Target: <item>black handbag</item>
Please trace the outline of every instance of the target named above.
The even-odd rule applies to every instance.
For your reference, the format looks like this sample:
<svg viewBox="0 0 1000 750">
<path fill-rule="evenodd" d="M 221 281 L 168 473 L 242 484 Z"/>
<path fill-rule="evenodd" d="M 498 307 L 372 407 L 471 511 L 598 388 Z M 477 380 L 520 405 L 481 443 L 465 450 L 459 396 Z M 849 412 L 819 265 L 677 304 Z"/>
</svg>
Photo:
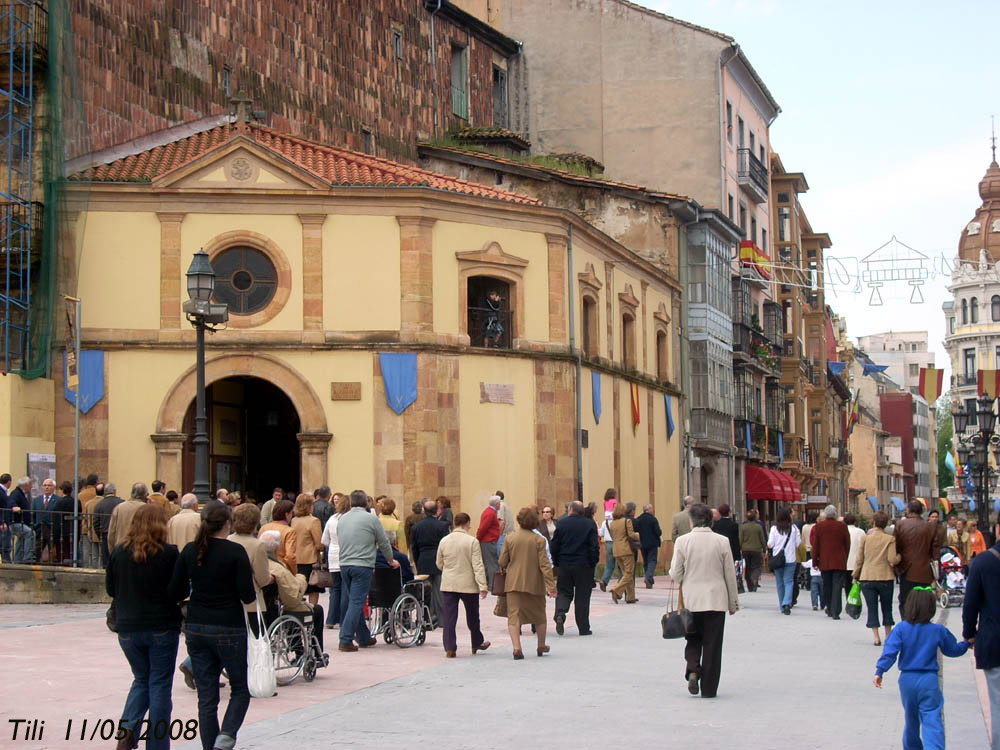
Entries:
<svg viewBox="0 0 1000 750">
<path fill-rule="evenodd" d="M 693 614 L 683 606 L 683 594 L 678 593 L 677 609 L 671 609 L 672 604 L 668 602 L 668 611 L 661 617 L 662 638 L 667 639 L 675 639 L 684 637 L 694 631 Z"/>
<path fill-rule="evenodd" d="M 106 613 L 106 625 L 110 632 L 117 632 L 117 620 L 115 603 L 113 599 Z"/>
<path fill-rule="evenodd" d="M 769 565 L 771 572 L 782 568 L 786 565 L 785 551 L 791 538 L 791 525 L 790 527 L 784 545 L 778 553 L 772 553 L 771 559 Z"/>
</svg>

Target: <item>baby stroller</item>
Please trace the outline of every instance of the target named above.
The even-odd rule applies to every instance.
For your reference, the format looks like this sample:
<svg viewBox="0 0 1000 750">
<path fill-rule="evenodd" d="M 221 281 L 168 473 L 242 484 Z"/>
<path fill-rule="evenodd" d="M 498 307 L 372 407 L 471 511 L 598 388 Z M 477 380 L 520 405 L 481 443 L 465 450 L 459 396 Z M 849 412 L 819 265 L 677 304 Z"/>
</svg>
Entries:
<svg viewBox="0 0 1000 750">
<path fill-rule="evenodd" d="M 964 601 L 966 580 L 959 552 L 953 546 L 942 547 L 939 559 L 938 594 L 938 602 L 943 609 L 951 606 L 960 606 Z"/>
</svg>

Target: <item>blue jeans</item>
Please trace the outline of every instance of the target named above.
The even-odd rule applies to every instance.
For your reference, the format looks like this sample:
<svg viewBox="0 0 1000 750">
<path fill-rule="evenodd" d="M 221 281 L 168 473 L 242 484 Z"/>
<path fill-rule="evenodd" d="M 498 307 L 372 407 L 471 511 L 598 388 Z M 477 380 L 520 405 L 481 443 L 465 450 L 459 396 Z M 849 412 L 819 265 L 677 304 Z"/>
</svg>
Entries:
<svg viewBox="0 0 1000 750">
<path fill-rule="evenodd" d="M 795 563 L 787 564 L 774 572 L 776 579 L 779 602 L 779 607 L 791 606 L 794 586 L 795 584 Z"/>
<path fill-rule="evenodd" d="M 12 562 L 18 564 L 33 564 L 35 551 L 35 533 L 29 525 L 21 523 L 12 523 L 9 528 L 13 536 L 13 547 Z"/>
<path fill-rule="evenodd" d="M 11 563 L 11 548 L 12 536 L 9 527 L 6 527 L 0 530 L 0 560 L 4 563 Z"/>
<path fill-rule="evenodd" d="M 342 583 L 340 571 L 331 571 L 333 581 L 333 585 L 330 589 L 329 594 L 329 604 L 327 612 L 326 623 L 328 625 L 340 624 L 342 617 L 341 601 L 342 593 Z"/>
<path fill-rule="evenodd" d="M 616 566 L 615 558 L 613 554 L 613 542 L 605 541 L 605 567 L 603 577 L 603 582 L 607 585 L 610 581 Z M 622 573 L 619 567 L 619 580 L 622 576 Z"/>
<path fill-rule="evenodd" d="M 371 641 L 372 637 L 364 618 L 364 603 L 370 589 L 373 575 L 373 568 L 362 566 L 341 566 L 342 608 L 346 600 L 346 608 L 342 609 L 342 617 L 339 641 L 340 645 L 351 645 L 356 637 L 359 644 L 366 644 Z"/>
<path fill-rule="evenodd" d="M 119 644 L 131 668 L 134 679 L 126 700 L 122 715 L 121 726 L 136 731 L 140 722 L 148 712 L 148 730 L 145 726 L 137 733 L 146 733 L 146 750 L 159 750 L 170 746 L 169 726 L 171 718 L 172 704 L 171 695 L 174 669 L 179 641 L 179 631 L 137 631 L 118 634 Z"/>
<path fill-rule="evenodd" d="M 902 703 L 904 708 L 905 722 L 902 745 L 903 750 L 945 750 L 945 737 L 942 720 L 943 697 L 938 684 L 938 675 L 937 671 L 919 672 L 902 671 L 898 680 Z"/>
<path fill-rule="evenodd" d="M 819 607 L 822 601 L 822 576 L 814 576 L 810 574 L 811 603 L 813 607 Z"/>
<path fill-rule="evenodd" d="M 247 640 L 245 627 L 232 627 L 202 624 L 186 623 L 185 628 L 186 645 L 189 654 L 197 688 L 199 728 L 203 750 L 211 750 L 220 732 L 235 738 L 248 710 L 251 698 L 247 682 Z M 231 696 L 220 728 L 218 719 L 219 689 L 219 678 L 224 667 L 230 679 Z"/>
</svg>

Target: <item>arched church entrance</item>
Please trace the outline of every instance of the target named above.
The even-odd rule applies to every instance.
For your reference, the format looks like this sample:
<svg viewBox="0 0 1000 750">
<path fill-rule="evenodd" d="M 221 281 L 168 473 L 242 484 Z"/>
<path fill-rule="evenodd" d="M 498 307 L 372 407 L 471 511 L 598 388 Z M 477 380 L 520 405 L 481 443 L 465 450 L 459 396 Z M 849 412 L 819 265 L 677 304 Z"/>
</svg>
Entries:
<svg viewBox="0 0 1000 750">
<path fill-rule="evenodd" d="M 250 492 L 260 501 L 267 499 L 276 485 L 294 493 L 300 492 L 301 477 L 299 444 L 300 422 L 297 411 L 288 396 L 276 386 L 260 378 L 243 376 L 222 379 L 211 384 L 206 390 L 206 404 L 209 445 L 209 483 L 213 490 L 224 487 L 231 491 Z M 195 405 L 192 400 L 184 419 L 183 487 L 193 487 L 195 475 L 195 454 L 193 440 L 195 432 Z"/>
</svg>

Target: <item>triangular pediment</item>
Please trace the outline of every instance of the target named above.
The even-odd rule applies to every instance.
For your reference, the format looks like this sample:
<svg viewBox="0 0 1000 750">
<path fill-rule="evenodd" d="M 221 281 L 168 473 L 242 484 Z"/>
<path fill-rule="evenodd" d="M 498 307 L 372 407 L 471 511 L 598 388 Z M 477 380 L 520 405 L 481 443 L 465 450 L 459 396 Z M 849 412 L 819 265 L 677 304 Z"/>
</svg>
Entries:
<svg viewBox="0 0 1000 750">
<path fill-rule="evenodd" d="M 467 251 L 459 251 L 455 254 L 458 261 L 467 263 L 471 262 L 523 268 L 528 265 L 528 260 L 505 252 L 498 242 L 488 242 L 481 250 Z"/>
<path fill-rule="evenodd" d="M 193 160 L 160 176 L 151 183 L 154 188 L 211 189 L 226 189 L 276 191 L 312 189 L 328 189 L 329 185 L 315 175 L 290 161 L 271 149 L 245 137 L 238 137 L 205 153 Z"/>
</svg>

